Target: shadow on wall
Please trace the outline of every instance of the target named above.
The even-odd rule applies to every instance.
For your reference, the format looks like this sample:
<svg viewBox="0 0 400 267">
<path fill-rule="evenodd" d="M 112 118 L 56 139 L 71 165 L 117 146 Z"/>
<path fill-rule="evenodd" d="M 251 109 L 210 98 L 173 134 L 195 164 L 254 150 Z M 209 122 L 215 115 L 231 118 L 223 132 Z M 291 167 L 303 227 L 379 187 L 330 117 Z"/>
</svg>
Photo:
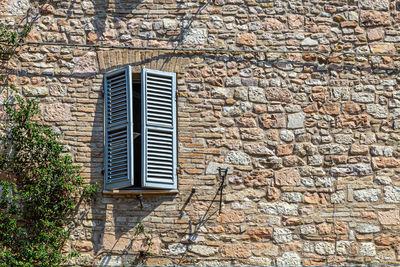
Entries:
<svg viewBox="0 0 400 267">
<path fill-rule="evenodd" d="M 154 230 L 165 221 L 161 215 L 166 209 L 172 209 L 172 215 L 168 219 L 175 218 L 179 215 L 178 211 L 173 211 L 175 195 L 158 195 L 154 196 L 144 195 L 141 203 L 135 196 L 123 197 L 109 196 L 100 193 L 97 199 L 84 210 L 91 210 L 92 214 L 87 216 L 87 220 L 93 222 L 89 229 L 90 233 L 85 236 L 91 242 L 92 250 L 94 258 L 90 261 L 97 265 L 113 266 L 134 265 L 141 264 L 148 255 L 161 255 L 161 233 Z M 92 131 L 90 141 L 90 183 L 97 182 L 103 186 L 104 176 L 102 172 L 104 165 L 104 138 L 103 134 L 104 116 L 103 110 L 104 106 L 103 96 L 101 92 L 103 85 L 97 79 L 90 85 L 98 90 L 92 97 L 96 99 Z M 131 59 L 126 54 L 121 59 L 128 59 L 127 64 L 131 64 L 134 70 L 138 70 L 145 66 L 151 67 L 164 61 L 156 55 L 148 58 L 137 58 L 134 52 Z M 104 58 L 110 59 L 106 65 L 106 69 L 101 68 L 97 74 L 86 73 L 90 77 L 107 72 L 114 69 L 127 65 L 110 60 L 118 57 L 118 55 L 108 54 Z M 101 52 L 98 58 L 103 58 Z M 79 74 L 85 76 L 84 72 Z"/>
<path fill-rule="evenodd" d="M 102 1 L 104 0 L 94 0 L 94 8 L 95 12 L 93 20 L 93 24 L 99 37 L 103 37 L 106 30 L 106 25 L 108 17 L 111 16 L 113 17 L 113 23 L 118 23 L 119 17 L 123 18 L 132 13 L 133 10 L 137 8 L 137 6 L 143 2 L 143 0 L 125 1 L 113 1 L 110 4 L 110 0 Z"/>
</svg>

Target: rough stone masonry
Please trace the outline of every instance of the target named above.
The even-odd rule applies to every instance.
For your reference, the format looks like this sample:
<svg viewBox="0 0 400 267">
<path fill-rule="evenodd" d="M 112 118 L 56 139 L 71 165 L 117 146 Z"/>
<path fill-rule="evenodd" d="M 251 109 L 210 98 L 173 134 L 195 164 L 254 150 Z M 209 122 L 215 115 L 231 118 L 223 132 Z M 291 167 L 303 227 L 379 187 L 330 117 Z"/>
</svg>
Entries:
<svg viewBox="0 0 400 267">
<path fill-rule="evenodd" d="M 77 264 L 127 265 L 137 263 L 152 265 L 311 265 L 400 264 L 400 148 L 400 76 L 400 14 L 398 1 L 380 0 L 304 0 L 278 1 L 230 0 L 133 0 L 121 1 L 53 0 L 44 6 L 40 19 L 34 26 L 28 41 L 37 43 L 24 46 L 11 61 L 2 65 L 23 95 L 40 97 L 44 120 L 62 134 L 63 141 L 88 183 L 103 183 L 104 152 L 102 80 L 104 73 L 131 64 L 136 74 L 144 67 L 178 73 L 178 156 L 181 173 L 178 178 L 178 194 L 143 195 L 143 209 L 135 195 L 124 195 L 99 193 L 94 201 L 82 204 L 69 242 L 63 252 L 80 251 L 80 256 L 73 261 Z M 10 25 L 17 23 L 34 1 L 2 0 L 0 4 L 0 22 Z M 230 168 L 223 197 L 222 214 L 218 214 L 218 202 L 211 207 L 206 222 L 201 223 L 219 184 L 217 171 L 220 166 Z M 151 51 L 143 48 L 188 48 L 198 51 Z M 143 223 L 145 233 L 136 234 L 137 222 Z M 201 49 L 231 49 L 240 51 L 213 52 Z M 131 49 L 117 49 L 109 46 L 123 46 Z"/>
</svg>

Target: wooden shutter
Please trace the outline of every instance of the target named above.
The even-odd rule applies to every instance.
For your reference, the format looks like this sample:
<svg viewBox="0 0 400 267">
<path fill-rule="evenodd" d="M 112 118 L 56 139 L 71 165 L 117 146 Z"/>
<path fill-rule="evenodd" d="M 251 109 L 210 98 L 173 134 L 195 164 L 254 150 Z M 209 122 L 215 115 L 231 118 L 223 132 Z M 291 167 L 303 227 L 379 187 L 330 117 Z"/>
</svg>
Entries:
<svg viewBox="0 0 400 267">
<path fill-rule="evenodd" d="M 143 68 L 142 73 L 142 147 L 142 186 L 148 188 L 177 189 L 177 175 L 176 171 L 177 159 L 176 136 L 176 74 L 174 73 L 157 71 Z"/>
<path fill-rule="evenodd" d="M 131 89 L 132 81 L 131 66 L 126 67 L 106 74 L 104 78 L 105 118 L 105 189 L 115 189 L 133 185 L 133 160 L 132 115 L 132 94 Z"/>
</svg>

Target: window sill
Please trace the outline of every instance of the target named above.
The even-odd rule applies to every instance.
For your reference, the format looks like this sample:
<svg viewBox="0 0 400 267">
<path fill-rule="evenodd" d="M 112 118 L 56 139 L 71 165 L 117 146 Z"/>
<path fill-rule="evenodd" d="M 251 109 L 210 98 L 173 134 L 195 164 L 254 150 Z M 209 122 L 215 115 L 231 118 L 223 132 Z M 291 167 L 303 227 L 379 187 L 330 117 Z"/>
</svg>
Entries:
<svg viewBox="0 0 400 267">
<path fill-rule="evenodd" d="M 148 190 L 140 189 L 137 189 L 133 190 L 103 190 L 103 195 L 108 196 L 137 196 L 138 194 L 147 195 L 168 195 L 177 194 L 180 192 L 179 191 L 175 189 L 171 190 L 162 190 L 164 189 L 156 190 Z"/>
</svg>

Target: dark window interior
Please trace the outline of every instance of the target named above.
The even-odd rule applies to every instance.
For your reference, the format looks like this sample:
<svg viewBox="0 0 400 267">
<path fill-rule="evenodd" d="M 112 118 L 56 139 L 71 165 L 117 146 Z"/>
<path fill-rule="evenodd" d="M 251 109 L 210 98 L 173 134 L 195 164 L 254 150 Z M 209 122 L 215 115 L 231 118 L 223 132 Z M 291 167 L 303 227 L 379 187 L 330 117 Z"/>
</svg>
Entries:
<svg viewBox="0 0 400 267">
<path fill-rule="evenodd" d="M 141 187 L 141 170 L 142 172 L 141 165 L 142 167 L 141 160 L 142 162 L 141 155 L 141 127 L 142 123 L 141 118 L 141 85 L 140 80 L 133 80 L 132 84 L 133 106 L 133 125 L 134 137 L 137 136 L 134 140 L 134 156 L 133 154 L 134 162 L 134 187 Z"/>
</svg>

